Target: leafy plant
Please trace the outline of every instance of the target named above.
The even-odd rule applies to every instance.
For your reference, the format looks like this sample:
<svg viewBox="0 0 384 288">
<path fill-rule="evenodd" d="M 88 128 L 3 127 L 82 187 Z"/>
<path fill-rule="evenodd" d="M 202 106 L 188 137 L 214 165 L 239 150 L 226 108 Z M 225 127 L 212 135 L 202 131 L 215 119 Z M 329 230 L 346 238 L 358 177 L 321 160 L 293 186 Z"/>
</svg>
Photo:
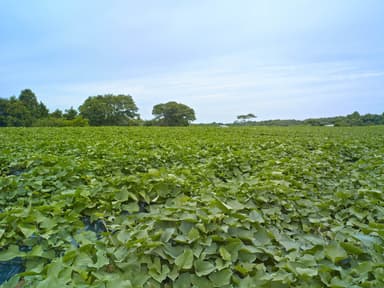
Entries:
<svg viewBox="0 0 384 288">
<path fill-rule="evenodd" d="M 355 128 L 263 128 L 241 127 L 225 129 L 205 127 L 175 128 L 133 127 L 77 128 L 6 128 L 0 130 L 0 262 L 15 261 L 22 266 L 1 287 L 160 287 L 382 287 L 384 276 L 383 219 L 384 131 L 383 127 Z"/>
</svg>

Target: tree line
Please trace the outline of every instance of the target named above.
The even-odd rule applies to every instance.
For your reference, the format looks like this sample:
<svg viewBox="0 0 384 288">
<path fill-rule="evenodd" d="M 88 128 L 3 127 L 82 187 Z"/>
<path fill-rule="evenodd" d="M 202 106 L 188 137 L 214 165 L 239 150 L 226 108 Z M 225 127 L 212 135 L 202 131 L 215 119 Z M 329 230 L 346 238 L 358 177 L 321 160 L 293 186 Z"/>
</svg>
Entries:
<svg viewBox="0 0 384 288">
<path fill-rule="evenodd" d="M 253 121 L 249 119 L 256 118 L 253 114 L 241 115 L 237 116 L 237 120 L 232 124 L 235 125 L 258 126 L 296 126 L 300 125 L 313 126 L 365 126 L 384 125 L 384 113 L 380 114 L 370 114 L 370 113 L 362 115 L 357 111 L 345 116 L 326 117 L 320 118 L 311 118 L 303 120 L 287 119 L 281 119 L 261 121 Z"/>
<path fill-rule="evenodd" d="M 190 107 L 184 104 L 173 101 L 158 104 L 153 107 L 152 114 L 154 118 L 150 120 L 143 120 L 138 113 L 138 109 L 131 95 L 117 95 L 111 94 L 92 96 L 88 97 L 78 109 L 71 107 L 63 111 L 57 109 L 51 113 L 44 103 L 39 102 L 35 94 L 29 89 L 23 89 L 18 97 L 13 96 L 8 99 L 0 98 L 0 127 L 29 127 L 34 126 L 38 127 L 45 126 L 137 126 L 141 125 L 152 126 L 187 126 L 196 119 L 194 110 Z"/>
<path fill-rule="evenodd" d="M 62 126 L 177 126 L 186 126 L 190 125 L 192 121 L 196 120 L 195 111 L 190 107 L 184 104 L 172 101 L 165 103 L 156 104 L 152 110 L 153 119 L 149 120 L 144 120 L 140 118 L 139 110 L 131 96 L 121 94 L 117 95 L 111 94 L 92 96 L 88 97 L 78 109 L 71 107 L 62 111 L 58 109 L 50 112 L 46 105 L 37 99 L 33 91 L 29 89 L 23 89 L 18 97 L 13 96 L 8 99 L 0 98 L 0 127 Z M 321 118 L 313 118 L 302 120 L 296 120 L 292 119 L 284 120 L 279 120 L 255 121 L 256 116 L 251 113 L 237 116 L 237 120 L 231 125 L 266 126 L 290 126 L 299 125 L 322 126 L 355 126 L 384 125 L 384 113 L 380 114 L 368 114 L 362 115 L 358 112 L 354 112 L 346 116 L 341 116 Z"/>
</svg>

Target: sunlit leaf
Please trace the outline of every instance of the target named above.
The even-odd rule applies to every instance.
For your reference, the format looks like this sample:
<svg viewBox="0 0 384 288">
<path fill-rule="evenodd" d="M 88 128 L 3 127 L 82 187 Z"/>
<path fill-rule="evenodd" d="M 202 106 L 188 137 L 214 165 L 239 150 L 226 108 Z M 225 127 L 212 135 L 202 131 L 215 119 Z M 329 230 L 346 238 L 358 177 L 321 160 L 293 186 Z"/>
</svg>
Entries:
<svg viewBox="0 0 384 288">
<path fill-rule="evenodd" d="M 184 252 L 175 259 L 175 264 L 181 269 L 188 269 L 192 268 L 194 255 L 193 257 L 193 251 L 190 249 L 188 248 L 184 250 Z"/>
</svg>

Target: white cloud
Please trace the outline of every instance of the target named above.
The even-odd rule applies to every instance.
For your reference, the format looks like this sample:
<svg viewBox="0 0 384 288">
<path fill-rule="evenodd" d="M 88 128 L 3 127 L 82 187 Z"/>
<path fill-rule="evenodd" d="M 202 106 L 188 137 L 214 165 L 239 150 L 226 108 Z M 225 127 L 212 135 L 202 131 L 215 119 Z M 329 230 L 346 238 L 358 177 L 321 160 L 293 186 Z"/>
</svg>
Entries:
<svg viewBox="0 0 384 288">
<path fill-rule="evenodd" d="M 120 93 L 132 95 L 140 109 L 143 118 L 150 119 L 153 105 L 173 100 L 187 104 L 195 109 L 197 116 L 197 122 L 231 122 L 236 119 L 237 115 L 245 113 L 255 113 L 260 119 L 283 118 L 294 118 L 299 119 L 318 116 L 329 116 L 353 112 L 344 110 L 355 106 L 346 104 L 360 92 L 369 87 L 366 81 L 383 82 L 384 71 L 365 70 L 360 68 L 352 63 L 343 62 L 307 63 L 299 65 L 251 65 L 243 61 L 246 65 L 242 65 L 237 62 L 232 65 L 218 65 L 216 61 L 211 61 L 204 65 L 189 67 L 166 73 L 151 74 L 134 78 L 84 83 L 72 83 L 57 87 L 57 99 L 47 98 L 49 106 L 78 106 L 89 96 L 110 93 Z M 382 102 L 374 92 L 364 101 L 375 105 Z M 53 87 L 49 86 L 41 89 L 51 93 Z M 234 69 L 228 68 L 238 66 Z"/>
</svg>

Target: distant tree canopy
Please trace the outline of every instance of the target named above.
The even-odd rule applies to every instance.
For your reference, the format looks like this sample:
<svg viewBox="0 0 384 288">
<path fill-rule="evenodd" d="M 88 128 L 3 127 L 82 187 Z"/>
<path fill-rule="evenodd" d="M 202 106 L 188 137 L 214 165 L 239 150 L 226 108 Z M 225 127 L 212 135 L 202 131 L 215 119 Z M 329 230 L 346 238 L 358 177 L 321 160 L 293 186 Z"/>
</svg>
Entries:
<svg viewBox="0 0 384 288">
<path fill-rule="evenodd" d="M 48 116 L 48 110 L 47 108 L 42 102 L 38 103 L 36 95 L 29 89 L 24 89 L 26 90 L 22 90 L 19 96 L 19 100 L 28 110 L 32 119 L 36 119 L 46 117 Z"/>
<path fill-rule="evenodd" d="M 0 126 L 24 126 L 28 127 L 32 125 L 36 120 L 48 116 L 48 110 L 45 105 L 41 102 L 39 103 L 34 93 L 30 89 L 22 90 L 18 98 L 14 97 L 14 96 L 9 99 L 0 99 Z"/>
<path fill-rule="evenodd" d="M 88 125 L 88 121 L 82 118 L 77 116 L 77 111 L 72 108 L 75 111 L 66 110 L 66 114 L 71 114 L 67 118 L 63 118 L 63 114 L 61 110 L 57 109 L 52 114 L 42 102 L 38 102 L 36 95 L 29 89 L 23 89 L 17 99 L 14 95 L 8 99 L 0 98 L 0 126 L 20 126 L 24 127 L 37 126 L 84 126 Z"/>
<path fill-rule="evenodd" d="M 138 113 L 138 109 L 131 95 L 121 95 L 108 94 L 88 97 L 79 108 L 79 111 L 72 107 L 64 110 L 57 109 L 50 113 L 46 106 L 41 101 L 39 102 L 34 92 L 30 89 L 25 89 L 20 92 L 19 97 L 13 96 L 9 98 L 0 98 L 0 127 L 15 126 L 23 127 L 40 126 L 55 126 L 59 127 L 66 126 L 112 126 L 140 125 L 177 126 L 188 126 L 192 121 L 196 120 L 195 111 L 190 107 L 184 104 L 172 101 L 155 105 L 152 111 L 154 119 L 146 121 L 141 120 Z M 384 113 L 380 114 L 368 114 L 362 115 L 356 111 L 348 115 L 332 117 L 316 118 L 311 118 L 303 120 L 296 120 L 292 119 L 282 120 L 278 119 L 263 121 L 254 121 L 258 117 L 252 113 L 237 116 L 237 120 L 232 125 L 267 126 L 288 126 L 299 125 L 322 126 L 357 126 L 384 125 Z"/>
<path fill-rule="evenodd" d="M 63 117 L 63 113 L 60 109 L 57 109 L 48 115 L 51 117 L 54 118 L 61 118 Z"/>
<path fill-rule="evenodd" d="M 64 115 L 63 113 L 63 117 L 67 120 L 71 120 L 75 119 L 78 114 L 78 111 L 71 106 L 69 109 L 66 109 Z"/>
<path fill-rule="evenodd" d="M 250 121 L 251 119 L 255 119 L 258 117 L 251 113 L 248 114 L 244 115 L 238 115 L 237 117 L 237 121 L 241 123 L 244 123 Z"/>
<path fill-rule="evenodd" d="M 378 114 L 368 114 L 362 115 L 356 111 L 346 116 L 340 116 L 324 118 L 312 118 L 304 120 L 304 124 L 315 126 L 333 125 L 336 126 L 359 126 L 380 125 L 384 125 L 384 113 L 380 115 Z"/>
<path fill-rule="evenodd" d="M 139 119 L 138 109 L 134 101 L 130 95 L 118 95 L 109 94 L 105 95 L 101 95 L 88 97 L 83 104 L 79 107 L 80 115 L 89 120 L 89 124 L 95 126 L 120 125 L 130 125 L 130 123 L 136 119 Z"/>
<path fill-rule="evenodd" d="M 155 125 L 168 126 L 189 126 L 190 122 L 196 120 L 195 114 L 194 110 L 186 105 L 172 101 L 162 104 L 158 104 L 153 107 L 152 113 L 155 117 L 154 122 Z"/>
<path fill-rule="evenodd" d="M 279 119 L 262 121 L 246 121 L 247 125 L 258 126 L 294 126 L 298 125 L 321 126 L 361 126 L 380 125 L 384 125 L 384 113 L 380 114 L 368 114 L 362 115 L 356 111 L 346 116 L 341 116 L 318 118 L 311 118 L 303 120 L 299 120 L 289 119 L 283 120 Z M 233 125 L 241 125 L 245 122 L 237 121 Z"/>
</svg>

